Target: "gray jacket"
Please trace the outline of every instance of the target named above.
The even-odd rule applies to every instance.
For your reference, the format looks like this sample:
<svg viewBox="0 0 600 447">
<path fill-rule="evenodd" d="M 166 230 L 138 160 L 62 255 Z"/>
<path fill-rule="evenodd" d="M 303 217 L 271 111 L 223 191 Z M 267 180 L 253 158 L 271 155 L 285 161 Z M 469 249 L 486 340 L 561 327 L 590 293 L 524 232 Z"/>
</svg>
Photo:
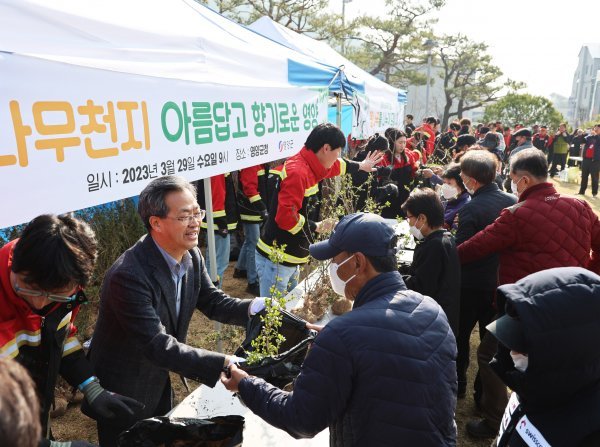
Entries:
<svg viewBox="0 0 600 447">
<path fill-rule="evenodd" d="M 190 320 L 195 308 L 201 311 L 208 317 L 227 324 L 247 325 L 249 301 L 232 298 L 214 287 L 206 271 L 204 261 L 197 247 L 189 251 L 193 263 L 183 278 L 179 318 L 177 320 L 175 289 L 167 264 L 151 237 L 146 235 L 120 257 L 106 274 L 102 287 L 99 317 L 95 328 L 91 349 L 90 358 L 102 386 L 110 390 L 133 398 L 145 404 L 145 408 L 136 415 L 136 419 L 153 416 L 169 377 L 169 370 L 213 387 L 220 375 L 225 359 L 223 354 L 192 347 L 185 343 Z"/>
</svg>

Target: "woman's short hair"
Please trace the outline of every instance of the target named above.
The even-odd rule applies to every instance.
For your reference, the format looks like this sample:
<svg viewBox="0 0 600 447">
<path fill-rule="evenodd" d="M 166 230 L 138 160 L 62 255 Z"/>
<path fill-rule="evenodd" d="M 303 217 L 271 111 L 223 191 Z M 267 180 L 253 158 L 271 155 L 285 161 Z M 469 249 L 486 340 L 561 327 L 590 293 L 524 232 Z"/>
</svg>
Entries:
<svg viewBox="0 0 600 447">
<path fill-rule="evenodd" d="M 463 181 L 460 175 L 461 171 L 460 163 L 452 163 L 446 167 L 446 170 L 442 173 L 441 177 L 447 179 L 454 179 L 463 192 L 466 189 L 463 182 Z"/>
</svg>

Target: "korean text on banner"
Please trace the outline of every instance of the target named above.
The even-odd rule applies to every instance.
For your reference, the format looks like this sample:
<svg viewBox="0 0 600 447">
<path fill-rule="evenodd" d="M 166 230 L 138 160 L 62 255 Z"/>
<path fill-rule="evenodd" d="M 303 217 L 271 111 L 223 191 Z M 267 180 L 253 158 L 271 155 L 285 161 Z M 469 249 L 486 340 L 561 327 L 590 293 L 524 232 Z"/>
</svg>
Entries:
<svg viewBox="0 0 600 447">
<path fill-rule="evenodd" d="M 137 195 L 152 179 L 162 175 L 175 174 L 195 180 L 291 156 L 299 150 L 313 127 L 327 119 L 327 93 L 326 89 L 232 87 L 139 76 L 79 67 L 20 56 L 0 53 L 0 71 L 4 74 L 0 88 L 0 186 L 5 193 L 0 221 L 0 228 L 25 222 L 42 213 L 61 213 Z"/>
<path fill-rule="evenodd" d="M 402 127 L 404 106 L 398 102 L 390 102 L 386 100 L 380 100 L 371 96 L 355 92 L 352 101 L 354 112 L 352 127 L 352 136 L 357 139 L 367 139 L 375 133 L 383 134 L 386 129 L 390 127 Z"/>
</svg>

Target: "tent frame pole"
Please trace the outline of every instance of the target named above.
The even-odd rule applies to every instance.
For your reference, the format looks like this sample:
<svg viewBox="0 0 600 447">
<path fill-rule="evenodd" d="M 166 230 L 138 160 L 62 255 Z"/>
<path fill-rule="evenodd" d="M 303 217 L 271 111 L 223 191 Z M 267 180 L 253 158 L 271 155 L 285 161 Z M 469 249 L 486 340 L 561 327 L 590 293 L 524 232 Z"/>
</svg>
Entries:
<svg viewBox="0 0 600 447">
<path fill-rule="evenodd" d="M 211 178 L 203 178 L 206 211 L 207 227 L 207 244 L 208 256 L 210 259 L 210 269 L 209 274 L 211 281 L 215 282 L 217 279 L 217 270 L 216 253 L 214 227 L 213 212 Z M 217 339 L 216 348 L 217 352 L 222 352 L 222 347 L 221 332 L 222 326 L 220 322 L 214 322 L 214 327 L 217 334 Z M 220 278 L 220 286 L 222 289 L 223 278 Z"/>
</svg>

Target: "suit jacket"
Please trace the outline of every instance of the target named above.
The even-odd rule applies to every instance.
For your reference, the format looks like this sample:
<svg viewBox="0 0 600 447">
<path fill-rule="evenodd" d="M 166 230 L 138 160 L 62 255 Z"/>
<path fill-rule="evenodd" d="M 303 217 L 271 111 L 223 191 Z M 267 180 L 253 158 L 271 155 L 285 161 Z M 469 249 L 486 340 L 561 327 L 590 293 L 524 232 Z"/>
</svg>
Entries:
<svg viewBox="0 0 600 447">
<path fill-rule="evenodd" d="M 137 414 L 136 419 L 153 416 L 169 377 L 169 370 L 213 387 L 220 375 L 225 359 L 223 354 L 192 347 L 185 343 L 190 320 L 195 308 L 200 310 L 209 318 L 228 324 L 247 325 L 249 301 L 232 298 L 214 287 L 207 273 L 204 261 L 197 246 L 189 251 L 192 258 L 192 265 L 183 277 L 179 318 L 176 313 L 176 290 L 167 264 L 150 235 L 145 235 L 116 261 L 107 273 L 102 286 L 99 316 L 93 336 L 90 358 L 102 386 L 117 393 L 131 397 L 145 404 L 145 408 Z"/>
</svg>

